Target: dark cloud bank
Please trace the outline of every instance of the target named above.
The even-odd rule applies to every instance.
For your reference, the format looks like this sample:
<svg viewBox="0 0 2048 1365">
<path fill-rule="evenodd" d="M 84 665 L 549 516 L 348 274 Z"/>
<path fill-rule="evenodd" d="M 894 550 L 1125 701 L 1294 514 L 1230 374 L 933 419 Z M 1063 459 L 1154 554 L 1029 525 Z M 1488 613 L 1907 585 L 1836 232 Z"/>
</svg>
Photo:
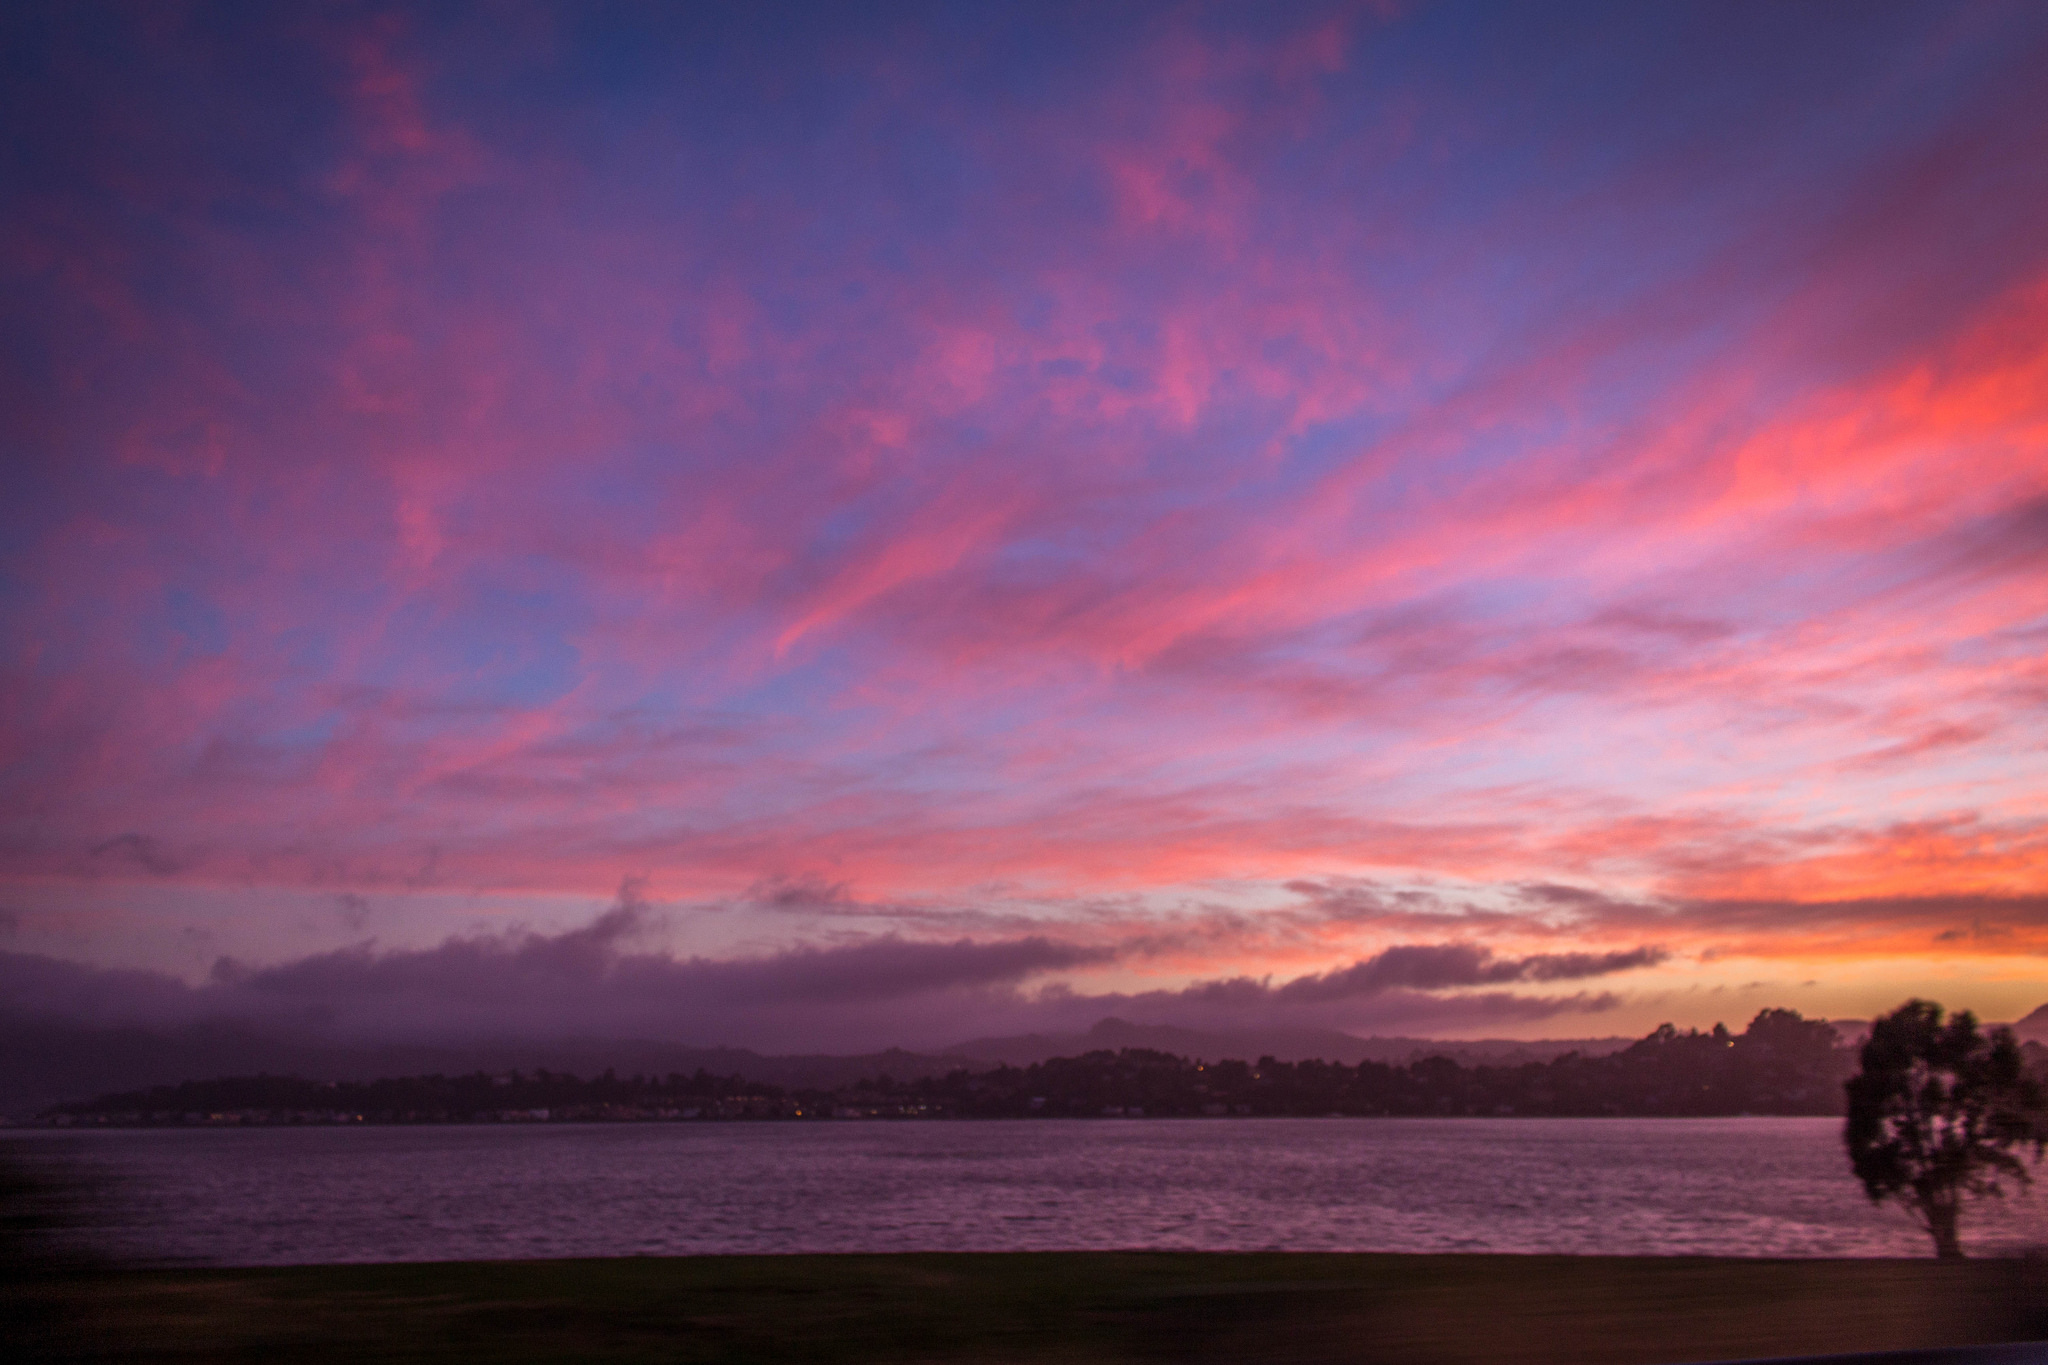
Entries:
<svg viewBox="0 0 2048 1365">
<path fill-rule="evenodd" d="M 1505 957 L 1465 944 L 1397 945 L 1347 968 L 1277 984 L 1243 977 L 1202 982 L 1174 991 L 1087 994 L 1040 982 L 1047 974 L 1111 962 L 1112 951 L 1041 936 L 929 943 L 894 937 L 726 961 L 634 950 L 648 913 L 629 896 L 587 926 L 562 933 L 453 938 L 429 949 L 380 951 L 370 943 L 258 969 L 223 958 L 202 986 L 150 971 L 102 969 L 32 954 L 0 953 L 0 1104 L 74 1097 L 71 1092 L 231 1070 L 419 1069 L 486 1055 L 501 1065 L 638 1065 L 657 1068 L 683 1048 L 846 1055 L 904 1046 L 941 1054 L 962 1040 L 1007 1035 L 1072 1036 L 1112 1015 L 1144 1026 L 1342 1040 L 1333 1030 L 1451 1031 L 1601 1010 L 1618 1002 L 1608 993 L 1523 994 L 1512 987 L 1586 980 L 1662 961 L 1661 949 Z"/>
</svg>

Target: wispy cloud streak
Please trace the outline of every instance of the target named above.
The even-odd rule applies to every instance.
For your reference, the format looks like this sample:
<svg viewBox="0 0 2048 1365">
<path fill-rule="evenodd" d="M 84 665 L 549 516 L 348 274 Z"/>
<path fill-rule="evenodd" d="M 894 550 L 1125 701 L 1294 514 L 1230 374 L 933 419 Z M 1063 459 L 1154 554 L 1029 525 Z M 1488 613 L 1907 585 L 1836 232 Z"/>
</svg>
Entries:
<svg viewBox="0 0 2048 1365">
<path fill-rule="evenodd" d="M 494 926 L 542 899 L 585 906 L 630 876 L 685 914 L 664 930 L 683 961 L 842 952 L 851 925 L 898 969 L 1017 971 L 1131 995 L 1273 972 L 1332 991 L 1393 949 L 1473 954 L 1469 987 L 1551 988 L 1653 941 L 1671 956 L 1632 964 L 1668 986 L 1711 953 L 1837 961 L 1911 951 L 1972 960 L 2040 951 L 2027 909 L 2048 889 L 2048 573 L 2047 23 L 2038 5 L 1996 3 L 1869 15 L 1851 31 L 1808 12 L 1598 5 L 1569 15 L 1316 7 L 1231 15 L 1155 7 L 955 16 L 618 14 L 561 6 L 275 14 L 203 5 L 148 17 L 25 5 L 4 20 L 7 207 L 1 209 L 0 872 L 27 946 L 106 958 L 127 925 L 187 928 L 194 895 L 374 895 L 382 931 L 418 948 L 463 927 L 444 899 L 467 895 Z M 332 918 L 269 930 L 267 958 L 382 981 Z M 1436 885 L 1472 889 L 1446 936 L 1421 906 L 1360 899 Z M 1589 887 L 1626 913 L 1540 903 L 1532 885 Z"/>
</svg>

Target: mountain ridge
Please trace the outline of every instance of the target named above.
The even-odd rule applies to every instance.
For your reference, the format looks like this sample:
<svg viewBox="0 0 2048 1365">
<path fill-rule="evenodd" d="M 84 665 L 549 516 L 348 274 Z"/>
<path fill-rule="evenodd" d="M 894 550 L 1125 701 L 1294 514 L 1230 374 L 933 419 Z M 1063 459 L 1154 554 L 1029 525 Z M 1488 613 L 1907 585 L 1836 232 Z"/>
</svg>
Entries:
<svg viewBox="0 0 2048 1365">
<path fill-rule="evenodd" d="M 1408 1037 L 1363 1037 L 1338 1030 L 1282 1027 L 1215 1032 L 1172 1025 L 1138 1023 L 1108 1015 L 1083 1033 L 1037 1034 L 976 1038 L 948 1046 L 944 1052 L 984 1061 L 1019 1065 L 1096 1050 L 1135 1047 L 1212 1060 L 1254 1060 L 1266 1055 L 1282 1061 L 1322 1060 L 1354 1065 L 1364 1060 L 1405 1063 L 1418 1056 L 1443 1055 L 1464 1062 L 1544 1061 L 1571 1051 L 1598 1056 L 1621 1050 L 1638 1040 L 1629 1036 L 1543 1040 L 1442 1040 Z"/>
</svg>

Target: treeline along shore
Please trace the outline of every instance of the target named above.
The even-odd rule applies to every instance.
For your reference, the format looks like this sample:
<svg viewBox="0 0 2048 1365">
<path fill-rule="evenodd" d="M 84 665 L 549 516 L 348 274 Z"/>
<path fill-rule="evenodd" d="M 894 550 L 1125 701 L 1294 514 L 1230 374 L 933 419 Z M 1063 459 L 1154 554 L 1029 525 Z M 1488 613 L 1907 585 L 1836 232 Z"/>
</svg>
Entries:
<svg viewBox="0 0 2048 1365">
<path fill-rule="evenodd" d="M 1310 1116 L 1623 1116 L 1832 1115 L 1843 1111 L 1843 1082 L 1856 1068 L 1856 1054 L 1827 1023 L 1775 1008 L 1761 1012 L 1743 1032 L 1659 1029 L 1618 1053 L 1506 1065 L 1465 1065 L 1441 1055 L 1401 1064 L 1223 1060 L 1213 1062 L 1133 1048 L 900 1081 L 884 1074 L 835 1088 L 784 1088 L 710 1073 L 583 1077 L 547 1071 L 422 1076 L 339 1083 L 269 1075 L 199 1080 L 56 1106 L 37 1121 L 52 1126 L 128 1126 L 495 1122 L 594 1122 L 842 1119 Z M 2048 1050 L 2029 1044 L 2031 1064 L 2048 1067 Z"/>
</svg>

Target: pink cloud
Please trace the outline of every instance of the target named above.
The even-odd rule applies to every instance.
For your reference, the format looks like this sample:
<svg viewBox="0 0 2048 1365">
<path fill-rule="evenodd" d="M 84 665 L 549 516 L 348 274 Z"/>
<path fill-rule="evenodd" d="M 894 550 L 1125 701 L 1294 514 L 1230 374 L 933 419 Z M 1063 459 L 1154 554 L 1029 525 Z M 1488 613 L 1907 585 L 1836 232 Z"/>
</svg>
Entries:
<svg viewBox="0 0 2048 1365">
<path fill-rule="evenodd" d="M 642 875 L 664 896 L 720 899 L 789 877 L 903 911 L 967 904 L 1012 925 L 1108 894 L 1143 902 L 1111 937 L 1173 939 L 1175 904 L 1236 894 L 1270 933 L 1214 930 L 1180 965 L 1226 975 L 1240 951 L 1317 970 L 1407 921 L 1295 924 L 1283 883 L 1361 877 L 1598 884 L 1628 903 L 1930 906 L 1882 950 L 1934 934 L 1951 898 L 2040 892 L 2043 502 L 2048 496 L 2048 315 L 2032 17 L 1994 7 L 1925 41 L 1881 25 L 1793 84 L 1708 55 L 1701 113 L 1647 94 L 1649 117 L 1607 118 L 1629 62 L 1568 93 L 1526 52 L 1460 48 L 1419 15 L 1152 16 L 1020 76 L 997 35 L 807 46 L 803 99 L 767 100 L 789 71 L 589 82 L 573 28 L 507 31 L 469 65 L 435 26 L 340 19 L 270 28 L 245 45 L 178 23 L 98 57 L 74 34 L 41 93 L 56 117 L 0 241 L 25 340 L 6 435 L 21 451 L 0 660 L 0 876 L 17 886 L 442 888 L 585 895 Z M 1726 930 L 1699 916 L 1673 930 L 1678 947 L 1770 949 L 1763 917 Z M 230 73 L 282 61 L 291 89 L 223 77 L 211 105 L 187 81 L 209 62 Z M 1670 33 L 1641 18 L 1642 71 L 1674 60 Z M 1787 911 L 1787 952 L 1824 944 Z M 1588 919 L 1586 952 L 1629 952 Z"/>
</svg>

